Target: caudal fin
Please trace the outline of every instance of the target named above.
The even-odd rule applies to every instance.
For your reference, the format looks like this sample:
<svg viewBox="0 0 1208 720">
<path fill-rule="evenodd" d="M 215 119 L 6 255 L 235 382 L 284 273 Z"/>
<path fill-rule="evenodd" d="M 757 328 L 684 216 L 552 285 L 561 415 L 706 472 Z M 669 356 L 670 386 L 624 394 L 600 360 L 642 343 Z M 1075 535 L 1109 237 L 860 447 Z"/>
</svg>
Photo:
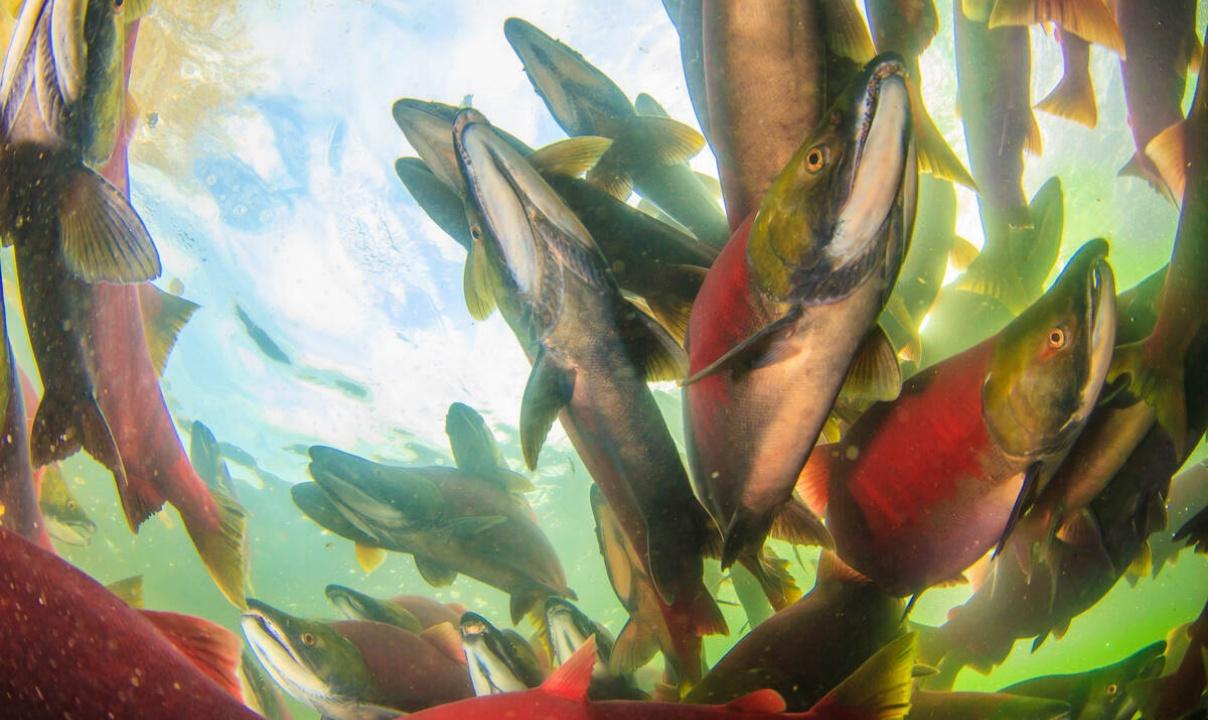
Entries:
<svg viewBox="0 0 1208 720">
<path fill-rule="evenodd" d="M 866 661 L 851 675 L 815 704 L 811 710 L 824 717 L 830 713 L 863 720 L 897 720 L 905 718 L 910 709 L 915 658 L 917 654 L 917 633 L 908 633 L 891 642 Z"/>
<path fill-rule="evenodd" d="M 1088 67 L 1081 65 L 1075 73 L 1068 67 L 1056 87 L 1036 105 L 1036 109 L 1065 118 L 1091 128 L 1097 125 L 1097 107 L 1093 83 Z"/>
<path fill-rule="evenodd" d="M 73 396 L 53 386 L 49 386 L 39 405 L 35 416 L 31 438 L 31 459 L 35 468 L 63 460 L 83 449 L 113 474 L 121 502 L 130 528 L 136 531 L 140 524 L 163 507 L 164 498 L 146 483 L 129 483 L 117 445 L 107 421 L 92 394 Z"/>
<path fill-rule="evenodd" d="M 198 553 L 220 591 L 231 603 L 240 608 L 246 607 L 246 586 L 248 551 L 247 542 L 247 516 L 241 505 L 220 490 L 212 490 L 211 495 L 214 506 L 214 516 L 193 517 L 191 513 L 182 513 L 182 519 Z"/>
<path fill-rule="evenodd" d="M 1112 50 L 1124 58 L 1126 54 L 1123 37 L 1112 12 L 1102 0 L 997 0 L 989 17 L 989 28 L 1010 25 L 1026 25 L 1046 23 L 1053 23 L 1087 40 Z"/>
</svg>

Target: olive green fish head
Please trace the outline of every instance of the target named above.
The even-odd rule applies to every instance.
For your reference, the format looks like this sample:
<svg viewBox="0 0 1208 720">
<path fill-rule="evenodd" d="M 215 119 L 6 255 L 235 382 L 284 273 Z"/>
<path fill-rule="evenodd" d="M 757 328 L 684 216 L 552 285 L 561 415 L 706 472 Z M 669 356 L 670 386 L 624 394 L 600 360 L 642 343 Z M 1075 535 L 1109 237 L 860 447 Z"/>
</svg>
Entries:
<svg viewBox="0 0 1208 720">
<path fill-rule="evenodd" d="M 469 612 L 462 615 L 459 629 L 473 687 L 477 696 L 521 691 L 538 686 L 544 677 L 533 650 L 523 638 L 513 631 L 500 630 L 483 617 L 475 613 Z"/>
<path fill-rule="evenodd" d="M 613 282 L 607 273 L 605 260 L 577 216 L 518 151 L 496 132 L 481 114 L 469 108 L 459 113 L 454 125 L 454 140 L 469 192 L 467 204 L 472 238 L 484 245 L 492 267 L 497 269 L 499 288 L 494 290 L 496 299 L 518 296 L 538 328 L 548 330 L 560 316 L 567 273 L 591 285 Z"/>
<path fill-rule="evenodd" d="M 1135 716 L 1138 707 L 1125 688 L 1132 682 L 1157 677 L 1164 669 L 1166 644 L 1160 641 L 1143 648 L 1132 655 L 1114 664 L 1080 673 L 1038 677 L 1022 681 L 1004 689 L 1003 692 L 1030 697 L 1064 700 L 1071 704 L 1074 718 L 1081 720 L 1127 720 Z"/>
<path fill-rule="evenodd" d="M 420 472 L 413 469 L 383 465 L 329 447 L 315 446 L 310 449 L 310 474 L 345 519 L 360 531 L 373 538 L 389 540 L 394 533 L 423 528 L 443 516 L 445 504 L 439 489 Z"/>
<path fill-rule="evenodd" d="M 341 585 L 331 584 L 326 587 L 325 593 L 329 601 L 349 620 L 367 620 L 392 625 L 411 632 L 418 633 L 424 630 L 420 620 L 404 608 L 394 603 L 386 602 Z"/>
<path fill-rule="evenodd" d="M 1077 435 L 1095 404 L 1107 372 L 1113 350 L 1116 324 L 1114 277 L 1106 259 L 1107 243 L 1101 239 L 1088 242 L 1073 256 L 1050 289 L 1003 330 L 997 340 L 982 393 L 983 413 L 992 437 L 1003 451 L 1015 457 L 1037 457 L 1063 448 Z"/>
<path fill-rule="evenodd" d="M 250 648 L 276 682 L 294 697 L 333 717 L 345 717 L 340 709 L 367 696 L 374 683 L 360 651 L 354 644 L 340 634 L 327 622 L 298 618 L 254 599 L 248 598 L 248 610 L 241 616 L 241 627 Z"/>
<path fill-rule="evenodd" d="M 45 467 L 39 504 L 48 533 L 57 541 L 74 546 L 83 546 L 88 544 L 96 531 L 96 526 L 70 491 L 60 468 L 56 463 Z"/>
<path fill-rule="evenodd" d="M 913 219 L 917 182 L 917 174 L 904 63 L 897 55 L 888 52 L 873 59 L 838 98 L 817 129 L 803 143 L 766 192 L 749 234 L 748 259 L 753 280 L 760 290 L 777 300 L 819 304 L 844 298 L 888 260 L 891 265 L 890 283 L 896 274 Z"/>
<path fill-rule="evenodd" d="M 496 439 L 484 419 L 476 410 L 462 403 L 453 403 L 447 412 L 445 427 L 455 461 L 459 468 L 482 471 L 506 467 Z"/>
<path fill-rule="evenodd" d="M 602 72 L 565 44 L 554 39 L 530 23 L 518 18 L 509 18 L 504 25 L 505 36 L 523 63 L 526 74 L 560 126 L 571 136 L 592 135 L 615 138 L 621 133 L 625 125 L 635 114 L 632 105 L 621 89 Z"/>
<path fill-rule="evenodd" d="M 551 596 L 546 602 L 545 612 L 549 645 L 558 664 L 565 663 L 593 635 L 596 639 L 597 659 L 593 669 L 593 676 L 600 677 L 606 675 L 609 661 L 612 652 L 613 640 L 607 630 L 589 618 L 573 604 L 563 599 Z"/>
</svg>

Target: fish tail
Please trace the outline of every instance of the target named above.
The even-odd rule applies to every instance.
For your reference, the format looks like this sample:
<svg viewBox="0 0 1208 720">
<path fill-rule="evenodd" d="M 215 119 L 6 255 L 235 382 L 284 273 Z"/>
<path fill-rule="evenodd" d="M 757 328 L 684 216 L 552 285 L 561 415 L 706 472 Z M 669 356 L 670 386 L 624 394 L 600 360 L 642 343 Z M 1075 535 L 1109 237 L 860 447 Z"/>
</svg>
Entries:
<svg viewBox="0 0 1208 720">
<path fill-rule="evenodd" d="M 917 654 L 918 638 L 916 633 L 908 633 L 887 644 L 811 708 L 811 712 L 825 717 L 830 712 L 847 717 L 865 720 L 897 720 L 905 717 L 910 710 L 914 665 Z"/>
<path fill-rule="evenodd" d="M 758 551 L 763 545 L 773 523 L 774 516 L 757 515 L 740 507 L 735 513 L 723 535 L 723 545 L 721 559 L 721 565 L 723 569 L 729 568 L 746 550 Z"/>
<path fill-rule="evenodd" d="M 201 514 L 181 511 L 181 515 L 188 533 L 198 553 L 218 588 L 233 605 L 240 608 L 246 607 L 246 583 L 248 558 L 247 515 L 241 505 L 219 489 L 208 490 L 212 504 L 212 513 Z"/>
<path fill-rule="evenodd" d="M 1083 71 L 1072 73 L 1067 70 L 1057 85 L 1046 97 L 1036 104 L 1036 109 L 1070 120 L 1091 128 L 1097 126 L 1097 107 L 1093 83 L 1088 69 Z"/>
<path fill-rule="evenodd" d="M 789 571 L 788 561 L 775 555 L 766 545 L 757 556 L 741 558 L 742 563 L 758 581 L 768 601 L 776 611 L 782 610 L 795 602 L 802 597 L 802 591 Z"/>
<path fill-rule="evenodd" d="M 1182 202 L 1186 186 L 1186 175 L 1189 164 L 1187 157 L 1187 148 L 1189 125 L 1189 120 L 1183 120 L 1173 124 L 1158 134 L 1147 143 L 1144 153 L 1167 192 L 1170 199 L 1178 205 Z"/>
<path fill-rule="evenodd" d="M 693 633 L 698 636 L 711 635 L 726 635 L 729 631 L 726 621 L 719 607 L 704 585 L 699 583 L 691 599 L 683 603 L 688 615 Z"/>
<path fill-rule="evenodd" d="M 129 482 L 116 442 L 109 425 L 95 398 L 90 393 L 70 394 L 50 385 L 39 405 L 35 416 L 31 439 L 31 458 L 34 466 L 38 467 L 62 460 L 83 449 L 113 474 L 121 502 L 130 528 L 135 531 L 149 517 L 162 508 L 165 499 L 147 484 L 133 484 Z"/>
<path fill-rule="evenodd" d="M 912 122 L 914 129 L 919 170 L 939 178 L 953 181 L 976 191 L 976 183 L 971 175 L 955 152 L 947 142 L 929 114 L 923 102 L 917 77 L 909 83 L 908 90 L 911 101 Z"/>
<path fill-rule="evenodd" d="M 1112 12 L 1102 0 L 997 0 L 989 16 L 989 27 L 1028 25 L 1046 23 L 1054 23 L 1092 43 L 1098 44 L 1115 52 L 1124 58 L 1126 53 L 1122 34 Z"/>
</svg>

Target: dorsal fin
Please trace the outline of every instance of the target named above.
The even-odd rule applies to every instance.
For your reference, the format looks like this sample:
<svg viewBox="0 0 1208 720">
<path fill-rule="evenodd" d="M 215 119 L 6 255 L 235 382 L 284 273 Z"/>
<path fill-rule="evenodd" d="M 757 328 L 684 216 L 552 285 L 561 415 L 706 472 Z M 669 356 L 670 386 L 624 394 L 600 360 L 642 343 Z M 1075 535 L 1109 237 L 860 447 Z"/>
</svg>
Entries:
<svg viewBox="0 0 1208 720">
<path fill-rule="evenodd" d="M 580 646 L 568 660 L 556 669 L 552 675 L 541 684 L 540 689 L 544 693 L 574 701 L 586 701 L 594 665 L 596 661 L 596 641 L 594 633 Z"/>
<path fill-rule="evenodd" d="M 746 694 L 731 701 L 724 706 L 727 709 L 742 712 L 783 713 L 788 708 L 784 699 L 777 691 L 771 689 L 763 689 Z"/>
<path fill-rule="evenodd" d="M 446 621 L 432 626 L 422 631 L 419 636 L 450 658 L 461 664 L 465 664 L 466 660 L 459 632 L 454 628 L 452 624 Z"/>
<path fill-rule="evenodd" d="M 242 645 L 238 637 L 229 630 L 203 618 L 171 612 L 140 610 L 141 614 L 157 628 L 163 637 L 187 658 L 204 674 L 237 699 L 242 700 L 241 684 L 238 675 Z"/>
</svg>

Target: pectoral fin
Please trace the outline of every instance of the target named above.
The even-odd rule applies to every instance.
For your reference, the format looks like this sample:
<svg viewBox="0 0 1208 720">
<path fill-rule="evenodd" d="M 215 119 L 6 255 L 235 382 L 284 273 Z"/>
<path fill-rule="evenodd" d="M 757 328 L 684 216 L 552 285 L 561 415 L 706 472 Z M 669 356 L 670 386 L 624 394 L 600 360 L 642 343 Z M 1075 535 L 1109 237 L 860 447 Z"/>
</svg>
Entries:
<svg viewBox="0 0 1208 720">
<path fill-rule="evenodd" d="M 874 325 L 859 346 L 850 365 L 839 395 L 849 400 L 866 401 L 890 401 L 897 398 L 901 390 L 902 378 L 895 351 L 889 339 L 880 325 Z"/>
<path fill-rule="evenodd" d="M 566 139 L 549 144 L 533 152 L 527 159 L 534 168 L 544 175 L 563 175 L 573 177 L 581 175 L 597 163 L 599 159 L 611 146 L 613 141 L 609 138 L 593 136 L 580 136 Z"/>
<path fill-rule="evenodd" d="M 684 376 L 687 366 L 687 358 L 681 346 L 662 325 L 631 303 L 626 302 L 622 305 L 618 328 L 627 351 L 634 364 L 640 370 L 647 381 L 659 381 L 678 380 Z"/>
<path fill-rule="evenodd" d="M 364 573 L 370 574 L 380 566 L 384 561 L 386 557 L 386 551 L 378 547 L 355 543 L 354 550 L 357 562 Z"/>
<path fill-rule="evenodd" d="M 787 314 L 767 325 L 736 345 L 704 368 L 682 381 L 681 385 L 686 386 L 723 370 L 738 371 L 754 366 L 767 351 L 769 346 L 781 332 L 795 323 L 802 316 L 802 308 L 795 306 Z"/>
<path fill-rule="evenodd" d="M 485 320 L 494 312 L 496 305 L 494 284 L 482 240 L 472 240 L 468 251 L 463 278 L 463 291 L 467 308 L 471 316 L 476 320 Z"/>
<path fill-rule="evenodd" d="M 430 558 L 424 556 L 416 555 L 414 557 L 416 568 L 427 583 L 434 587 L 445 587 L 451 584 L 457 578 L 457 572 Z"/>
<path fill-rule="evenodd" d="M 520 424 L 521 445 L 526 464 L 529 469 L 535 469 L 542 446 L 557 415 L 571 400 L 574 388 L 575 374 L 573 370 L 560 365 L 543 348 L 537 355 L 523 395 Z"/>
<path fill-rule="evenodd" d="M 633 672 L 649 663 L 659 649 L 657 638 L 653 632 L 637 622 L 631 617 L 622 629 L 615 642 L 609 662 L 609 670 L 615 674 L 625 674 Z"/>
<path fill-rule="evenodd" d="M 1037 462 L 1031 464 L 1025 472 L 1022 486 L 1013 506 L 1002 534 L 996 546 L 993 556 L 995 559 L 1000 554 L 1019 520 L 1033 504 L 1039 492 L 1041 464 Z"/>
<path fill-rule="evenodd" d="M 81 166 L 73 171 L 60 199 L 59 216 L 64 257 L 71 272 L 86 282 L 130 283 L 147 281 L 158 277 L 161 271 L 159 256 L 143 222 L 124 195 L 106 179 L 86 167 Z"/>
</svg>

